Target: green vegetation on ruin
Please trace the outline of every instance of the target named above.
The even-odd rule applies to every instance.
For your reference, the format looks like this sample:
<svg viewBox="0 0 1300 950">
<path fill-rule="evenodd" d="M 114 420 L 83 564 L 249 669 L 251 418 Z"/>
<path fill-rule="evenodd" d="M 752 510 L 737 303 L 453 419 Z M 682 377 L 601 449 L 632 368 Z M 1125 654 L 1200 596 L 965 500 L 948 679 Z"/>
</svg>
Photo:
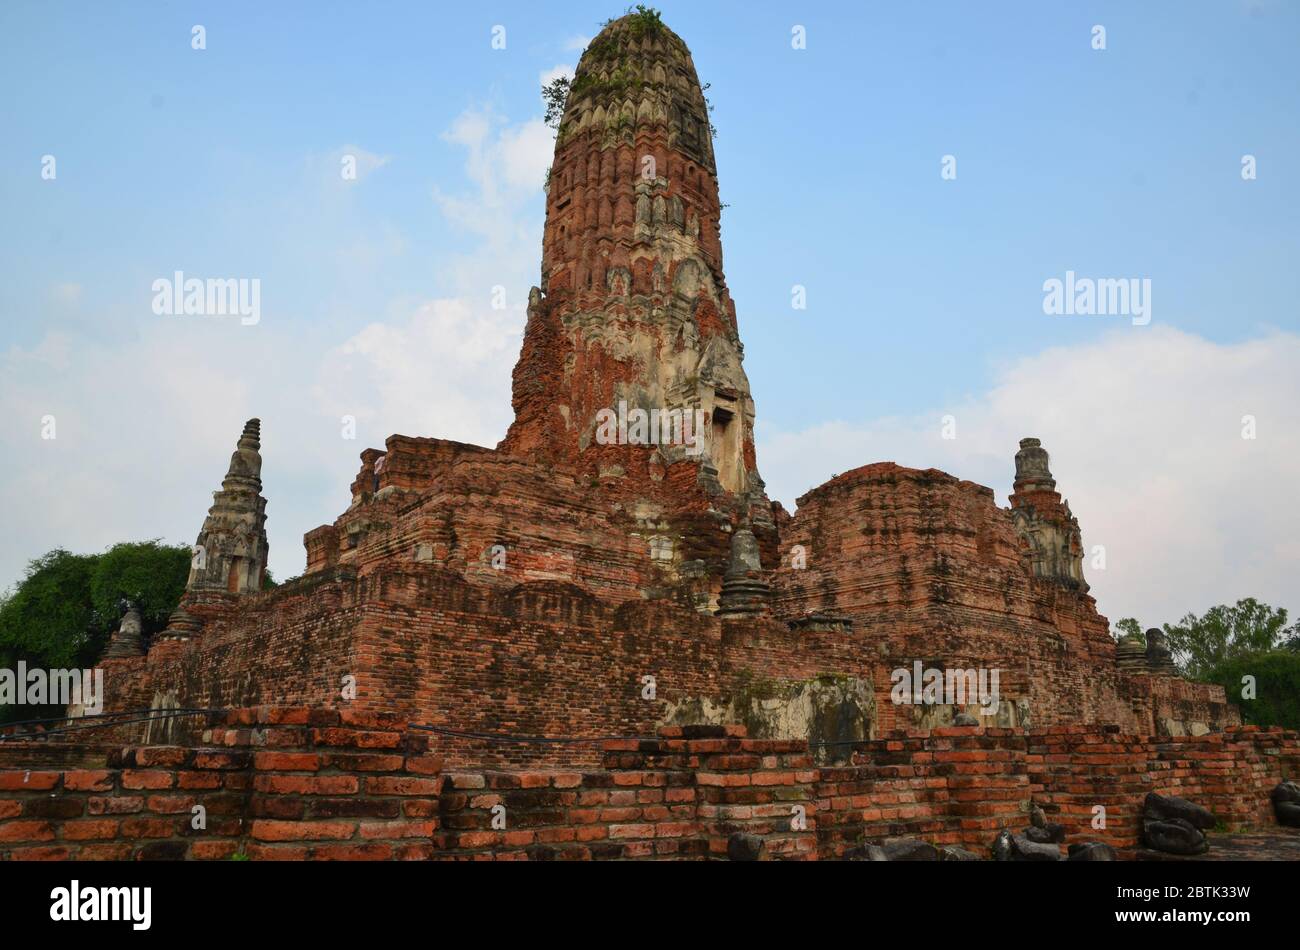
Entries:
<svg viewBox="0 0 1300 950">
<path fill-rule="evenodd" d="M 628 7 L 623 17 L 619 18 L 611 18 L 602 23 L 602 29 L 607 27 L 621 19 L 625 21 L 626 28 L 633 37 L 640 38 L 647 35 L 656 35 L 664 29 L 661 12 L 654 8 L 638 4 L 633 7 Z"/>
<path fill-rule="evenodd" d="M 1228 701 L 1239 705 L 1244 723 L 1264 727 L 1276 725 L 1300 730 L 1300 622 L 1287 626 L 1288 612 L 1282 608 L 1273 608 L 1250 597 L 1231 605 L 1216 605 L 1199 617 L 1190 612 L 1177 623 L 1162 625 L 1180 674 L 1193 681 L 1223 685 Z M 1145 643 L 1142 625 L 1134 618 L 1125 618 L 1114 624 L 1120 636 L 1135 634 Z M 1244 678 L 1253 678 L 1253 696 L 1245 690 Z"/>
<path fill-rule="evenodd" d="M 140 608 L 143 632 L 147 638 L 163 630 L 183 595 L 193 556 L 188 545 L 168 545 L 156 540 L 115 544 L 100 554 L 77 554 L 58 548 L 30 562 L 23 579 L 0 599 L 0 668 L 14 669 L 19 661 L 44 669 L 83 669 L 93 667 L 120 623 L 126 600 Z M 0 722 L 59 714 L 63 710 L 0 705 Z M 264 577 L 263 589 L 275 586 L 268 570 Z"/>
</svg>

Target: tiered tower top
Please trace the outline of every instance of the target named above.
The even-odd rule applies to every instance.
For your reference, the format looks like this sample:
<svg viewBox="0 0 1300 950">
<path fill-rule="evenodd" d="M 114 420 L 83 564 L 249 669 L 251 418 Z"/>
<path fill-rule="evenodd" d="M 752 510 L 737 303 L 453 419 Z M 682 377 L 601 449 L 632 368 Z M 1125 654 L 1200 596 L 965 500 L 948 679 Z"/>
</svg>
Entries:
<svg viewBox="0 0 1300 950">
<path fill-rule="evenodd" d="M 753 404 L 744 370 L 734 307 L 724 280 L 719 230 L 720 206 L 707 104 L 687 46 L 652 13 L 632 13 L 607 25 L 582 54 L 566 101 L 549 176 L 540 286 L 532 292 L 523 348 L 514 375 L 515 421 L 500 448 L 539 461 L 564 463 L 640 494 L 683 479 L 662 473 L 679 461 L 697 467 L 705 492 L 756 501 L 763 495 L 753 453 Z M 601 416 L 639 411 L 703 422 L 702 446 L 686 446 L 651 429 L 649 441 L 636 444 L 637 431 L 620 428 L 615 446 L 600 428 Z"/>
</svg>

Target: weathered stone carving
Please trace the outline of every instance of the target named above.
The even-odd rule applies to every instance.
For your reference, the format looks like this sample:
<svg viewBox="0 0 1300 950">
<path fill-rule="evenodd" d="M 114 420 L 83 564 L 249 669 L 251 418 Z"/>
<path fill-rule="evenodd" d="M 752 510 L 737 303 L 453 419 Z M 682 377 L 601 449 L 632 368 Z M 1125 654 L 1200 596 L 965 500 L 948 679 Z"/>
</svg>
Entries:
<svg viewBox="0 0 1300 950">
<path fill-rule="evenodd" d="M 118 630 L 113 634 L 103 656 L 105 660 L 144 655 L 141 613 L 137 605 L 127 601 L 125 612 L 120 622 Z"/>
<path fill-rule="evenodd" d="M 214 493 L 214 500 L 196 542 L 186 591 L 223 591 L 240 594 L 261 590 L 267 556 L 265 500 L 261 495 L 260 419 L 251 419 L 246 423 L 220 490 Z"/>
<path fill-rule="evenodd" d="M 746 523 L 736 529 L 732 537 L 728 567 L 724 577 L 717 615 L 724 617 L 737 617 L 763 614 L 768 611 L 770 588 L 763 576 L 758 545 L 752 530 Z"/>
<path fill-rule="evenodd" d="M 1145 658 L 1147 670 L 1152 673 L 1164 675 L 1178 675 L 1171 650 L 1168 645 L 1167 637 L 1160 628 L 1151 628 L 1146 631 L 1146 647 Z"/>
<path fill-rule="evenodd" d="M 994 860 L 1001 861 L 1061 861 L 1059 845 L 1036 842 L 1022 835 L 1002 830 L 992 844 L 991 849 Z"/>
<path fill-rule="evenodd" d="M 1172 854 L 1194 855 L 1206 852 L 1210 846 L 1202 830 L 1212 828 L 1216 819 L 1207 809 L 1175 796 L 1163 796 L 1151 791 L 1145 798 L 1143 813 L 1143 841 L 1150 848 Z"/>
<path fill-rule="evenodd" d="M 1015 526 L 1028 545 L 1031 568 L 1036 576 L 1051 579 L 1068 587 L 1089 590 L 1082 569 L 1083 548 L 1079 526 L 1068 505 L 1055 490 L 1056 484 L 1049 469 L 1049 456 L 1035 437 L 1020 440 L 1020 449 L 1015 456 L 1016 476 L 1010 499 Z"/>
<path fill-rule="evenodd" d="M 1271 798 L 1278 823 L 1290 827 L 1300 827 L 1300 785 L 1292 781 L 1285 781 L 1278 784 L 1271 794 Z"/>
<path fill-rule="evenodd" d="M 1031 827 L 1025 830 L 1025 837 L 1031 841 L 1043 844 L 1059 844 L 1065 842 L 1066 829 L 1061 823 L 1048 822 L 1042 807 L 1032 803 L 1030 809 Z"/>
<path fill-rule="evenodd" d="M 1119 640 L 1116 649 L 1116 663 L 1119 669 L 1131 674 L 1143 674 L 1147 672 L 1147 664 L 1146 649 L 1141 638 L 1133 634 L 1127 634 Z"/>
<path fill-rule="evenodd" d="M 849 850 L 844 856 L 845 860 L 888 861 L 898 862 L 937 861 L 943 859 L 940 851 L 933 845 L 919 838 L 905 837 L 885 838 L 877 843 L 868 843 Z"/>
<path fill-rule="evenodd" d="M 198 636 L 202 626 L 202 622 L 182 607 L 178 607 L 169 617 L 167 627 L 154 638 L 156 642 L 172 641 L 179 642 L 187 642 Z"/>
</svg>

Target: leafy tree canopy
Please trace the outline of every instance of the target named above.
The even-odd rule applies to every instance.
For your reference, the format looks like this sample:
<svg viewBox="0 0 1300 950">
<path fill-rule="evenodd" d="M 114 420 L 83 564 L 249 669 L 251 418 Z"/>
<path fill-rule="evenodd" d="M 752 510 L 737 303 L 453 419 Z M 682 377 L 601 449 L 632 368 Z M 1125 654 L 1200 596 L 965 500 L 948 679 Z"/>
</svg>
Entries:
<svg viewBox="0 0 1300 950">
<path fill-rule="evenodd" d="M 24 660 L 50 668 L 88 667 L 97 659 L 122 617 L 124 599 L 139 605 L 146 635 L 162 630 L 183 593 L 192 555 L 187 546 L 169 546 L 156 541 L 119 543 L 98 555 L 78 555 L 59 548 L 30 562 L 24 579 L 0 602 L 0 661 Z"/>
<path fill-rule="evenodd" d="M 542 95 L 545 105 L 545 123 L 549 128 L 558 129 L 563 116 L 570 91 L 571 81 L 569 77 L 560 76 L 554 79 L 548 84 L 542 87 Z"/>
<path fill-rule="evenodd" d="M 87 650 L 94 626 L 94 608 L 91 593 L 91 581 L 99 557 L 95 555 L 78 555 L 62 549 L 56 549 L 29 563 L 25 577 L 0 605 L 0 660 L 8 667 L 18 660 L 37 661 L 59 668 L 76 666 L 78 660 Z"/>
<path fill-rule="evenodd" d="M 1266 727 L 1276 725 L 1291 729 L 1300 729 L 1300 653 L 1289 648 L 1230 658 L 1211 671 L 1207 679 L 1224 686 L 1228 700 L 1239 705 L 1244 723 Z"/>
<path fill-rule="evenodd" d="M 1237 601 L 1234 606 L 1221 605 L 1210 608 L 1201 618 L 1189 612 L 1179 623 L 1164 625 L 1170 646 L 1180 667 L 1189 678 L 1203 681 L 1227 661 L 1249 655 L 1271 651 L 1296 636 L 1300 625 L 1287 626 L 1287 610 L 1275 609 L 1252 598 Z"/>
<path fill-rule="evenodd" d="M 1117 640 L 1129 636 L 1134 636 L 1145 646 L 1146 641 L 1145 634 L 1139 622 L 1136 618 L 1129 617 L 1119 620 L 1115 625 L 1116 630 L 1115 637 Z"/>
</svg>

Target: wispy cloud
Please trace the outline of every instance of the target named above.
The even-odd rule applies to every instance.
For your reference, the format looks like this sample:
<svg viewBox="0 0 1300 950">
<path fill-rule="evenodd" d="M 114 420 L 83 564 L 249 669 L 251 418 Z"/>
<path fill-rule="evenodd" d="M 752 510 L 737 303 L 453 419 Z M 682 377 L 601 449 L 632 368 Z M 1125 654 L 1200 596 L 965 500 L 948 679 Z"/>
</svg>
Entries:
<svg viewBox="0 0 1300 950">
<path fill-rule="evenodd" d="M 244 420 L 261 416 L 272 571 L 282 578 L 303 570 L 302 533 L 333 519 L 346 507 L 359 452 L 396 432 L 496 444 L 510 421 L 510 373 L 518 354 L 528 289 L 535 280 L 542 228 L 540 191 L 554 138 L 538 118 L 514 123 L 490 112 L 470 111 L 459 117 L 445 137 L 463 150 L 468 189 L 434 194 L 434 209 L 467 249 L 439 263 L 431 277 L 437 296 L 380 298 L 375 317 L 341 341 L 301 333 L 292 323 L 269 319 L 255 328 L 199 317 L 160 317 L 137 325 L 140 331 L 120 339 L 102 339 L 79 329 L 113 307 L 139 311 L 139 301 L 106 301 L 72 281 L 50 288 L 47 307 L 66 314 L 35 344 L 0 353 L 0 398 L 11 424 L 0 430 L 0 449 L 8 461 L 0 502 L 9 516 L 6 547 L 0 554 L 0 587 L 15 581 L 26 561 L 56 546 L 92 551 L 124 539 L 159 537 L 178 543 L 193 542 Z M 354 145 L 307 158 L 308 188 L 339 188 L 341 157 L 355 155 L 359 181 L 390 160 Z M 335 242 L 341 261 L 403 252 L 408 238 L 378 224 L 369 237 L 344 225 Z M 343 415 L 356 417 L 356 440 L 344 439 Z M 42 418 L 54 416 L 56 439 L 42 439 Z M 275 274 L 263 280 L 274 293 Z"/>
<path fill-rule="evenodd" d="M 1235 344 L 1218 344 L 1165 326 L 1139 332 L 1120 330 L 1091 345 L 1050 349 L 1007 366 L 990 391 L 915 416 L 864 420 L 821 420 L 800 431 L 759 430 L 758 462 L 771 494 L 791 506 L 797 496 L 832 476 L 872 461 L 890 460 L 918 468 L 934 467 L 993 487 L 1003 506 L 1010 491 L 1018 439 L 1038 436 L 1051 454 L 1053 474 L 1082 526 L 1085 547 L 1105 546 L 1106 570 L 1084 567 L 1100 609 L 1114 620 L 1131 614 L 1147 625 L 1176 620 L 1189 611 L 1251 595 L 1298 612 L 1294 574 L 1300 559 L 1300 511 L 1280 498 L 1285 486 L 1300 485 L 1300 336 L 1283 332 Z M 943 416 L 955 418 L 957 439 L 942 438 Z M 1244 416 L 1254 416 L 1257 438 L 1242 439 Z"/>
</svg>

